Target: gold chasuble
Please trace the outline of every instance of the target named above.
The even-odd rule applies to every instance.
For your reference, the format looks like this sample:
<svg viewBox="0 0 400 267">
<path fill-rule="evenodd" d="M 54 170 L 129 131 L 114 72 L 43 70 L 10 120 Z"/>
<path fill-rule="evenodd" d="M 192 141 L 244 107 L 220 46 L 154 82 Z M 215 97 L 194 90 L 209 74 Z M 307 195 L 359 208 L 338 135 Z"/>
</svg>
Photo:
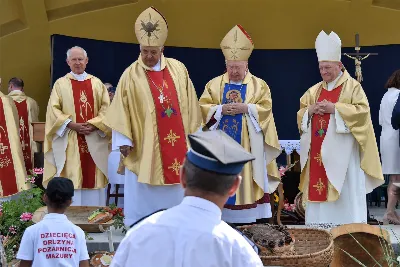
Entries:
<svg viewBox="0 0 400 267">
<path fill-rule="evenodd" d="M 366 96 L 359 82 L 352 78 L 345 69 L 343 74 L 338 80 L 333 90 L 330 92 L 326 91 L 327 86 L 327 82 L 321 82 L 313 86 L 304 94 L 300 100 L 300 109 L 297 114 L 297 120 L 301 135 L 303 134 L 302 129 L 303 117 L 309 106 L 325 99 L 335 104 L 336 109 L 360 147 L 361 169 L 366 173 L 366 189 L 367 193 L 383 183 L 384 179 L 382 173 L 380 160 L 373 127 L 371 121 L 369 104 Z M 330 114 L 322 116 L 313 116 L 309 121 L 311 125 L 310 141 L 304 142 L 305 146 L 311 143 L 309 148 L 302 149 L 306 154 L 300 156 L 307 161 L 302 162 L 302 169 L 299 189 L 306 194 L 307 200 L 317 202 L 335 201 L 339 199 L 339 193 L 333 184 L 343 184 L 346 175 L 346 171 L 342 176 L 330 177 L 323 160 L 321 148 L 326 140 L 326 135 Z M 338 158 L 342 155 L 336 155 Z"/>
<path fill-rule="evenodd" d="M 12 99 L 0 92 L 0 198 L 11 196 L 29 188 L 25 182 L 27 176 L 25 168 L 23 156 L 18 131 L 19 127 L 18 118 L 18 112 Z"/>
<path fill-rule="evenodd" d="M 39 106 L 35 100 L 25 95 L 25 93 L 21 91 L 12 91 L 7 95 L 13 99 L 17 108 L 19 117 L 19 132 L 21 144 L 22 149 L 27 173 L 33 169 L 33 157 L 34 153 L 38 151 L 36 142 L 33 141 L 33 126 L 30 124 L 33 122 L 38 122 L 39 110 Z"/>
<path fill-rule="evenodd" d="M 256 157 L 255 161 L 246 163 L 242 172 L 243 180 L 236 194 L 236 201 L 235 205 L 242 209 L 254 208 L 258 204 L 268 203 L 269 199 L 262 199 L 269 196 L 263 194 L 266 192 L 271 193 L 275 191 L 280 181 L 280 176 L 275 159 L 281 152 L 272 111 L 272 102 L 270 90 L 267 84 L 261 79 L 248 72 L 244 79 L 242 84 L 246 86 L 246 90 L 245 97 L 242 101 L 250 106 L 254 114 L 258 114 L 257 121 L 262 131 L 262 135 L 257 135 L 251 122 L 248 114 L 242 115 L 241 140 L 241 145 Z M 218 105 L 222 105 L 223 94 L 225 85 L 230 83 L 227 73 L 211 80 L 207 85 L 199 101 L 203 118 L 203 124 L 207 124 L 212 121 Z M 267 170 L 269 188 L 264 188 L 265 170 Z M 264 152 L 267 154 L 266 165 L 265 167 Z M 220 125 L 223 131 L 223 123 L 221 120 Z"/>
<path fill-rule="evenodd" d="M 101 81 L 97 78 L 88 74 L 84 81 L 79 81 L 75 79 L 73 75 L 69 73 L 55 82 L 50 98 L 46 115 L 45 138 L 44 147 L 45 159 L 43 183 L 46 184 L 55 176 L 59 176 L 68 178 L 72 180 L 76 189 L 95 189 L 104 188 L 108 182 L 106 177 L 107 169 L 108 146 L 110 131 L 102 122 L 105 112 L 109 105 L 109 98 L 107 90 Z M 83 123 L 87 122 L 98 128 L 101 132 L 95 131 L 88 135 L 77 134 L 77 132 L 67 129 L 64 135 L 60 136 L 56 132 L 63 126 L 67 119 L 77 123 Z"/>
<path fill-rule="evenodd" d="M 271 93 L 269 88 L 265 81 L 251 74 L 247 69 L 247 73 L 240 85 L 230 83 L 228 72 L 213 79 L 207 84 L 199 101 L 205 128 L 214 130 L 216 126 L 226 133 L 242 146 L 255 157 L 254 161 L 245 164 L 241 174 L 243 178 L 240 186 L 235 196 L 230 197 L 225 205 L 227 209 L 236 210 L 255 209 L 259 205 L 270 203 L 269 194 L 274 192 L 280 183 L 280 176 L 275 159 L 281 154 L 281 150 L 273 117 Z M 253 42 L 250 36 L 241 25 L 235 25 L 225 36 L 221 42 L 220 46 L 226 60 L 247 62 L 254 48 Z M 232 115 L 215 116 L 218 110 L 222 110 L 222 105 L 233 103 L 247 103 L 248 113 Z M 259 214 L 246 216 L 259 218 Z M 243 215 L 237 222 L 243 221 Z"/>
<path fill-rule="evenodd" d="M 122 161 L 126 168 L 138 176 L 138 182 L 153 185 L 171 185 L 179 183 L 179 169 L 184 159 L 189 145 L 187 135 L 198 130 L 201 124 L 201 116 L 196 93 L 185 66 L 175 59 L 167 58 L 161 55 L 161 71 L 156 72 L 144 64 L 140 55 L 138 60 L 125 70 L 121 77 L 112 103 L 106 114 L 105 122 L 109 127 L 130 139 L 134 145 L 131 153 Z"/>
</svg>

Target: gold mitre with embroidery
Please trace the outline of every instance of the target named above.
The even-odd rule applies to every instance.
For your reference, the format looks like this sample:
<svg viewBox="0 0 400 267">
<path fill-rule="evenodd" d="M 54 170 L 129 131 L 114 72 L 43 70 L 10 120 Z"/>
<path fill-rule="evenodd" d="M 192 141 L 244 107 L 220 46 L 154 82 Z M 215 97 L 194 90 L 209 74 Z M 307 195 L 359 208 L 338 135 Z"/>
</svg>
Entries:
<svg viewBox="0 0 400 267">
<path fill-rule="evenodd" d="M 323 31 L 321 31 L 317 37 L 315 42 L 315 46 L 318 59 L 319 62 L 324 61 L 339 62 L 341 59 L 341 44 L 342 46 L 341 40 L 338 35 L 334 32 L 332 32 L 328 35 Z"/>
<path fill-rule="evenodd" d="M 241 61 L 247 61 L 249 58 L 254 48 L 253 42 L 250 36 L 244 29 L 241 25 L 236 25 L 229 31 L 223 39 L 220 45 L 226 60 Z"/>
<path fill-rule="evenodd" d="M 167 38 L 168 34 L 168 25 L 166 20 L 162 14 L 158 10 L 153 7 L 149 7 L 139 15 L 136 21 L 135 26 L 135 33 L 137 38 L 140 45 L 145 46 L 159 47 L 163 46 Z"/>
</svg>

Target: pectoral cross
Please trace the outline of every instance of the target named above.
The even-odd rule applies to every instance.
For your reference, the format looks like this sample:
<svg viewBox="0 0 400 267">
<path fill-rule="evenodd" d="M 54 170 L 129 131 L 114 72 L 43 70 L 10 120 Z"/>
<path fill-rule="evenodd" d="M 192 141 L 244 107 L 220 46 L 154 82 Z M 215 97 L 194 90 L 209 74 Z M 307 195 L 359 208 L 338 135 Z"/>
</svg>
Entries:
<svg viewBox="0 0 400 267">
<path fill-rule="evenodd" d="M 162 93 L 161 93 L 159 97 L 158 98 L 161 104 L 163 103 L 165 98 L 164 97 Z"/>
<path fill-rule="evenodd" d="M 360 45 L 359 36 L 358 32 L 355 36 L 355 47 L 356 53 L 343 53 L 343 55 L 344 55 L 355 61 L 355 75 L 359 83 L 360 81 L 360 84 L 363 80 L 362 72 L 361 67 L 361 61 L 366 59 L 367 58 L 371 55 L 378 55 L 378 53 L 360 53 Z"/>
</svg>

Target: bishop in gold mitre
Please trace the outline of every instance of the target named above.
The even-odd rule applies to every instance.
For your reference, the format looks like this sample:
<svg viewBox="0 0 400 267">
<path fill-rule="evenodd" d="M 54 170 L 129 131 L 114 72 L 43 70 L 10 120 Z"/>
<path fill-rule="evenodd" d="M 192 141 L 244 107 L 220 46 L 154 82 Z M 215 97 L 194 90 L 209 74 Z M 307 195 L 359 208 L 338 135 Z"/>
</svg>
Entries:
<svg viewBox="0 0 400 267">
<path fill-rule="evenodd" d="M 29 188 L 25 182 L 27 176 L 18 131 L 19 127 L 18 118 L 18 112 L 13 100 L 10 97 L 6 96 L 0 91 L 0 202 L 10 200 L 12 196 L 18 193 Z M 0 79 L 0 87 L 1 85 L 1 77 Z"/>
<path fill-rule="evenodd" d="M 297 119 L 301 137 L 301 145 L 300 158 L 302 171 L 299 189 L 303 192 L 306 203 L 306 224 L 313 225 L 327 224 L 332 225 L 367 222 L 366 194 L 384 183 L 378 151 L 367 98 L 359 82 L 351 77 L 341 62 L 341 41 L 338 35 L 332 31 L 329 35 L 321 31 L 316 40 L 315 44 L 322 81 L 309 88 L 301 98 Z"/>
<path fill-rule="evenodd" d="M 24 91 L 24 81 L 18 77 L 14 77 L 9 80 L 8 87 L 9 96 L 13 99 L 18 111 L 19 119 L 19 133 L 22 150 L 25 163 L 26 170 L 28 174 L 33 168 L 33 157 L 34 153 L 38 151 L 36 142 L 33 139 L 33 129 L 32 122 L 38 122 L 39 111 L 39 107 L 36 101 L 32 98 L 26 95 Z"/>
<path fill-rule="evenodd" d="M 228 199 L 222 214 L 223 220 L 232 223 L 253 223 L 257 220 L 272 217 L 269 194 L 275 191 L 280 182 L 280 177 L 275 159 L 280 155 L 281 150 L 275 126 L 272 110 L 272 102 L 270 89 L 265 81 L 251 74 L 248 67 L 248 60 L 254 48 L 253 41 L 241 25 L 235 25 L 221 41 L 221 48 L 226 60 L 226 73 L 216 77 L 208 82 L 199 101 L 203 118 L 203 122 L 206 130 L 212 130 L 221 129 L 255 156 L 255 160 L 245 164 L 242 173 L 242 182 L 236 194 Z"/>
<path fill-rule="evenodd" d="M 107 90 L 101 80 L 85 72 L 88 59 L 86 51 L 80 47 L 73 47 L 67 51 L 67 63 L 72 71 L 60 78 L 54 84 L 47 107 L 45 131 L 44 151 L 45 155 L 43 183 L 45 187 L 53 177 L 64 177 L 72 180 L 75 187 L 75 192 L 72 205 L 81 206 L 105 206 L 105 187 L 108 183 L 107 178 L 107 169 L 108 147 L 110 131 L 102 122 L 110 101 Z"/>
<path fill-rule="evenodd" d="M 168 25 L 166 20 L 160 12 L 151 6 L 142 12 L 137 19 L 135 25 L 135 33 L 140 46 L 140 54 L 138 59 L 125 70 L 120 79 L 114 98 L 106 115 L 106 123 L 112 130 L 112 150 L 119 148 L 124 157 L 123 162 L 125 169 L 124 199 L 125 224 L 130 225 L 143 217 L 160 209 L 170 208 L 180 203 L 183 198 L 183 190 L 180 185 L 179 172 L 189 145 L 187 135 L 198 130 L 201 124 L 201 115 L 195 90 L 186 68 L 183 63 L 171 58 L 164 57 L 164 46 L 168 33 Z"/>
</svg>

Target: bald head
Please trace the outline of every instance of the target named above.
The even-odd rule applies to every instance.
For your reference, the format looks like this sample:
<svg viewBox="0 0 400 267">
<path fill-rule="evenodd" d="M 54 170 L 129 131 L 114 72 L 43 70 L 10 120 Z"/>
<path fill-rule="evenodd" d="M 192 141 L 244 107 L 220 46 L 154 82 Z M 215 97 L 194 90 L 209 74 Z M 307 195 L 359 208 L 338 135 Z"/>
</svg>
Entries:
<svg viewBox="0 0 400 267">
<path fill-rule="evenodd" d="M 67 51 L 67 63 L 70 67 L 71 71 L 76 74 L 80 74 L 84 73 L 88 60 L 87 53 L 83 48 L 76 46 L 71 48 Z"/>
</svg>

